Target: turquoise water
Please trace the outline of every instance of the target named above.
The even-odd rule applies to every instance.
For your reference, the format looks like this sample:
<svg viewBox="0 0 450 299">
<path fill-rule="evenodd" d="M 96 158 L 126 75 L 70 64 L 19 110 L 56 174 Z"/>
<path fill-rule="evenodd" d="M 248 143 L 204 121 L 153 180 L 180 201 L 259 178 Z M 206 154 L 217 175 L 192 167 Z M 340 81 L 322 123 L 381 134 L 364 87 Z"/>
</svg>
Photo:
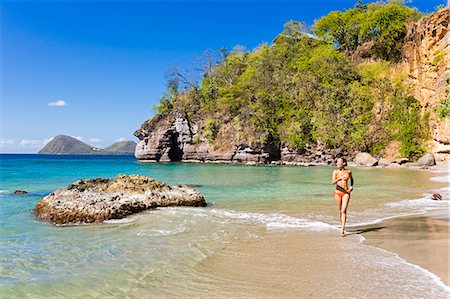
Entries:
<svg viewBox="0 0 450 299">
<path fill-rule="evenodd" d="M 240 246 L 249 240 L 261 238 L 269 231 L 287 231 L 294 230 L 309 233 L 333 234 L 338 231 L 337 211 L 332 194 L 331 175 L 333 167 L 291 167 L 182 164 L 148 164 L 138 162 L 134 157 L 122 156 L 1 155 L 0 178 L 0 297 L 46 297 L 50 294 L 55 297 L 139 297 L 149 292 L 154 296 L 176 296 L 180 291 L 167 280 L 180 282 L 181 289 L 210 288 L 216 278 L 201 274 L 197 268 L 200 262 L 230 246 Z M 170 208 L 145 212 L 123 220 L 95 226 L 55 227 L 36 220 L 32 209 L 42 197 L 79 179 L 114 176 L 121 173 L 146 175 L 171 184 L 190 184 L 203 194 L 209 204 L 207 208 Z M 431 181 L 429 172 L 400 169 L 378 169 L 354 168 L 356 184 L 349 211 L 349 226 L 355 226 L 389 217 L 420 212 L 431 207 L 445 207 L 443 203 L 430 202 L 429 197 L 435 188 L 442 188 L 442 183 Z M 29 191 L 24 195 L 10 195 L 17 189 Z"/>
</svg>

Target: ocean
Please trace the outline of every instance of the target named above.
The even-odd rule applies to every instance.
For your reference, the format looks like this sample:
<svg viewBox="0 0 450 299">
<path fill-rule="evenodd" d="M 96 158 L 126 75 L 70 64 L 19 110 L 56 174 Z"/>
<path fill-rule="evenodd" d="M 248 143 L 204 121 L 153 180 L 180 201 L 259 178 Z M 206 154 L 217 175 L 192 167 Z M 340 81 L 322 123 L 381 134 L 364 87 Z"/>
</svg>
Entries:
<svg viewBox="0 0 450 299">
<path fill-rule="evenodd" d="M 257 298 L 331 297 L 340 298 L 356 297 L 377 298 L 420 297 L 449 298 L 450 289 L 441 278 L 427 269 L 402 258 L 400 254 L 366 244 L 364 234 L 358 228 L 401 216 L 422 214 L 431 210 L 449 210 L 448 200 L 432 201 L 431 194 L 437 191 L 449 198 L 448 173 L 398 168 L 350 168 L 356 181 L 348 211 L 347 237 L 340 238 L 338 214 L 331 182 L 332 167 L 254 166 L 170 163 L 141 163 L 131 156 L 2 155 L 0 169 L 0 298 L 227 298 L 234 297 Z M 142 174 L 170 184 L 186 184 L 195 188 L 205 196 L 208 206 L 204 208 L 179 207 L 151 210 L 122 219 L 96 225 L 58 227 L 36 220 L 32 211 L 40 198 L 79 179 L 103 177 L 112 178 L 118 174 Z M 29 194 L 11 195 L 14 190 L 26 190 Z M 427 242 L 426 232 L 422 237 Z"/>
</svg>

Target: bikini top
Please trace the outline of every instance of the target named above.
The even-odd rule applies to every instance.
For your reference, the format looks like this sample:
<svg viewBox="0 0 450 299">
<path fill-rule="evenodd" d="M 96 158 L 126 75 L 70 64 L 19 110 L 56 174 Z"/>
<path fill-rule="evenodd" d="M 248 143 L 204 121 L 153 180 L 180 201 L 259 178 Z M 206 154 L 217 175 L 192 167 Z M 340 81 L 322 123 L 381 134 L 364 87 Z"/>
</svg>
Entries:
<svg viewBox="0 0 450 299">
<path fill-rule="evenodd" d="M 343 174 L 341 170 L 341 174 L 339 171 L 338 174 L 338 178 L 342 178 L 346 181 L 348 181 L 348 180 L 350 176 L 348 172 L 349 171 L 344 171 Z"/>
</svg>

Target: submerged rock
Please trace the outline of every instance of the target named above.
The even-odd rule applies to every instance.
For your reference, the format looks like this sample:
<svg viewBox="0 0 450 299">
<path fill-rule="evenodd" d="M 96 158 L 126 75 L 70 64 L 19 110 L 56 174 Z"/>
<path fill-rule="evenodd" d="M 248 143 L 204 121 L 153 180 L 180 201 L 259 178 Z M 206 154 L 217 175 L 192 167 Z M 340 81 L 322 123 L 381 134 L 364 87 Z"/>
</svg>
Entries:
<svg viewBox="0 0 450 299">
<path fill-rule="evenodd" d="M 34 209 L 38 219 L 45 220 L 57 225 L 67 225 L 89 223 L 99 223 L 111 219 L 119 219 L 151 208 L 174 206 L 206 206 L 206 201 L 200 193 L 189 187 L 181 185 L 171 186 L 148 177 L 137 175 L 125 175 L 121 174 L 112 179 L 98 178 L 85 181 L 80 180 L 63 189 L 59 189 L 41 199 Z"/>
<path fill-rule="evenodd" d="M 13 194 L 27 194 L 28 192 L 24 190 L 15 190 L 15 191 L 11 193 Z"/>
</svg>

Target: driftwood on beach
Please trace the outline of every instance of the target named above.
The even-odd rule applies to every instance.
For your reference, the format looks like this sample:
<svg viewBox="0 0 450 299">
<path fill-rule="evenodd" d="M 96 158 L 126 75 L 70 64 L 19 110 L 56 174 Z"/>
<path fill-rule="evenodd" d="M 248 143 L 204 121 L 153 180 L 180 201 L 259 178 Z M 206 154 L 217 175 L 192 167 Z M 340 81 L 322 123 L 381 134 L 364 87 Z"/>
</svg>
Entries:
<svg viewBox="0 0 450 299">
<path fill-rule="evenodd" d="M 98 179 L 80 180 L 63 189 L 59 189 L 41 199 L 35 208 L 36 218 L 58 225 L 68 225 L 88 223 L 99 223 L 111 219 L 120 219 L 132 214 L 159 207 L 178 206 L 206 206 L 206 201 L 200 193 L 189 187 L 180 185 L 171 186 L 148 177 L 137 175 L 118 175 L 113 179 L 96 178 Z"/>
</svg>

